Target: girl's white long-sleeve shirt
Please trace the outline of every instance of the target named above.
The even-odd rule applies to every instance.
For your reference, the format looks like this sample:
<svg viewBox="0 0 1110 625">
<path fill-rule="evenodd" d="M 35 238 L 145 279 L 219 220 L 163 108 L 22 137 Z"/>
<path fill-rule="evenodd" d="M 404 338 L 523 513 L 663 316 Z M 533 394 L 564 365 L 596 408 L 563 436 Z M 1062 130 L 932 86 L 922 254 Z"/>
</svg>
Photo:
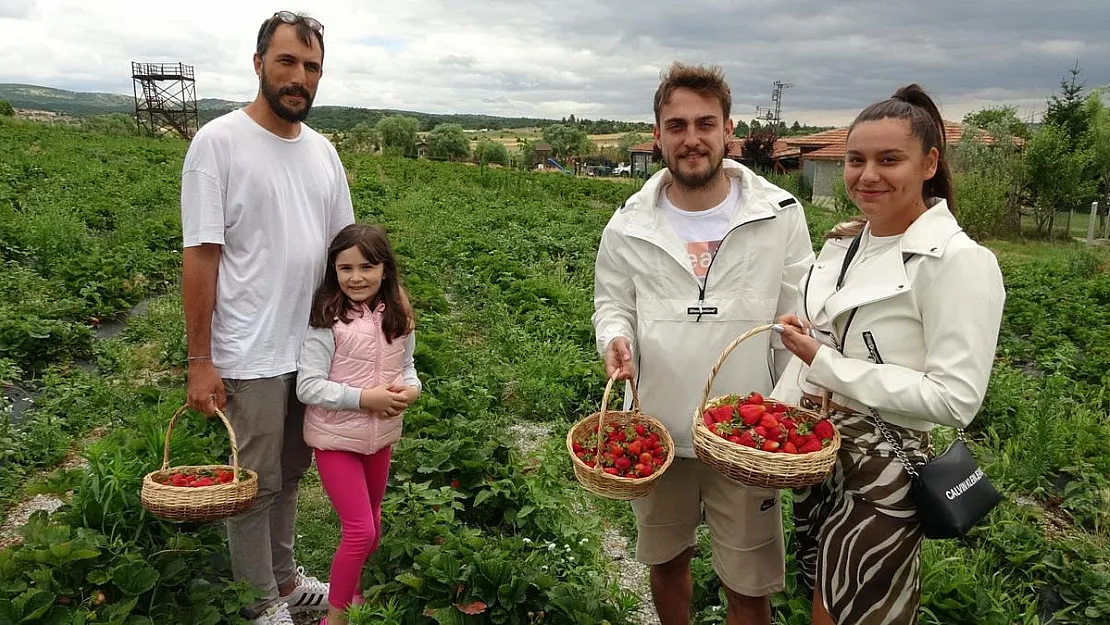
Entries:
<svg viewBox="0 0 1110 625">
<path fill-rule="evenodd" d="M 358 410 L 362 389 L 329 380 L 329 372 L 335 352 L 335 338 L 331 328 L 308 327 L 298 360 L 297 395 L 301 402 L 307 405 L 316 405 L 328 410 Z M 402 373 L 404 384 L 422 389 L 422 384 L 417 374 L 414 363 L 414 356 L 416 344 L 415 331 L 404 337 L 404 350 L 402 360 Z"/>
</svg>

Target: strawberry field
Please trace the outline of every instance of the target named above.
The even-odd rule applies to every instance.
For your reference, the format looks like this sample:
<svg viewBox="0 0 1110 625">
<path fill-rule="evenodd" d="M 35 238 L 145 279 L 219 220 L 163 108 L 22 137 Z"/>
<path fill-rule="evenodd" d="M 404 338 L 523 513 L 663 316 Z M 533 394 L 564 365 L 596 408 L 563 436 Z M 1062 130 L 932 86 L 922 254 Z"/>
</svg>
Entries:
<svg viewBox="0 0 1110 625">
<path fill-rule="evenodd" d="M 383 510 L 384 541 L 362 576 L 369 603 L 354 612 L 351 623 L 640 623 L 646 592 L 620 583 L 632 553 L 616 560 L 603 544 L 612 531 L 635 538 L 629 506 L 589 496 L 574 480 L 564 438 L 571 423 L 597 410 L 605 384 L 590 325 L 594 257 L 602 226 L 636 184 L 345 154 L 358 219 L 387 226 L 418 316 L 417 366 L 426 390 L 407 416 Z M 232 623 L 252 592 L 232 583 L 220 525 L 175 525 L 153 519 L 138 504 L 142 476 L 160 467 L 165 425 L 184 399 L 184 329 L 176 280 L 179 269 L 178 178 L 185 145 L 172 141 L 109 137 L 0 119 L 0 475 L 0 524 L 9 519 L 13 505 L 36 494 L 59 494 L 67 503 L 51 516 L 39 511 L 22 529 L 21 542 L 0 550 L 0 623 Z M 967 540 L 926 542 L 922 624 L 1107 623 L 1110 615 L 1110 253 L 1077 246 L 992 241 L 1005 275 L 1009 297 L 988 399 L 970 431 L 976 456 L 1006 499 Z M 325 575 L 339 535 L 337 520 L 312 473 L 303 483 L 297 560 L 312 574 Z M 196 417 L 181 419 L 171 442 L 174 464 L 212 464 L 228 453 L 221 424 Z M 694 562 L 697 623 L 723 623 L 722 595 L 703 548 Z M 778 624 L 808 623 L 809 604 L 792 580 L 773 600 Z M 808 212 L 814 241 L 836 219 L 814 208 Z M 141 303 L 117 334 L 107 328 Z M 76 453 L 88 466 L 58 465 Z"/>
</svg>

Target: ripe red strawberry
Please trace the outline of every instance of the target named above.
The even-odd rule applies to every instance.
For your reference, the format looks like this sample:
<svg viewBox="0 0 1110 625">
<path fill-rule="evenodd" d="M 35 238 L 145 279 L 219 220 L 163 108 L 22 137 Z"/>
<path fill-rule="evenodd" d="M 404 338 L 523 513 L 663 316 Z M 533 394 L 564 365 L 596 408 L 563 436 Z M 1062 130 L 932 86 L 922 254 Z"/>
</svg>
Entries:
<svg viewBox="0 0 1110 625">
<path fill-rule="evenodd" d="M 729 442 L 738 444 L 741 440 L 741 435 L 736 434 L 734 433 L 735 434 L 731 434 L 726 438 Z"/>
<path fill-rule="evenodd" d="M 653 457 L 651 453 L 647 452 L 642 452 L 639 456 L 639 462 L 643 464 L 650 464 Z"/>
<path fill-rule="evenodd" d="M 458 479 L 455 479 L 451 480 L 450 485 L 452 489 L 457 489 L 460 487 L 460 483 Z"/>
<path fill-rule="evenodd" d="M 771 440 L 767 440 L 763 442 L 762 450 L 769 452 L 774 452 L 779 449 L 780 445 L 777 441 Z"/>
<path fill-rule="evenodd" d="M 713 415 L 710 411 L 704 411 L 702 419 L 705 426 L 709 427 L 715 424 L 716 422 Z"/>
<path fill-rule="evenodd" d="M 605 467 L 603 470 L 605 473 L 616 476 L 619 476 L 619 470 L 614 467 Z"/>
<path fill-rule="evenodd" d="M 640 424 L 636 424 L 634 428 L 638 436 L 643 436 L 645 435 L 647 430 L 646 429 L 644 425 Z"/>
<path fill-rule="evenodd" d="M 802 447 L 798 448 L 798 453 L 803 454 L 816 452 L 821 450 L 822 446 L 820 441 L 816 439 L 812 439 L 805 443 Z"/>
<path fill-rule="evenodd" d="M 747 404 L 739 407 L 739 411 L 741 419 L 745 425 L 752 426 L 759 422 L 762 417 L 766 413 L 766 409 L 761 405 L 753 405 Z"/>
<path fill-rule="evenodd" d="M 754 448 L 756 447 L 756 443 L 751 433 L 752 432 L 744 432 L 740 437 L 738 444 L 749 447 Z"/>
<path fill-rule="evenodd" d="M 756 392 L 752 392 L 747 399 L 747 403 L 751 405 L 758 405 L 762 406 L 764 403 L 764 398 L 760 393 Z"/>
<path fill-rule="evenodd" d="M 623 446 L 615 443 L 610 445 L 610 453 L 616 458 L 623 456 L 625 451 Z"/>
<path fill-rule="evenodd" d="M 626 456 L 620 456 L 614 461 L 614 465 L 617 469 L 623 473 L 629 469 L 632 465 L 632 461 Z"/>
<path fill-rule="evenodd" d="M 655 469 L 650 465 L 652 464 L 648 464 L 638 471 L 641 477 L 648 477 L 652 475 Z"/>
<path fill-rule="evenodd" d="M 797 454 L 798 450 L 794 444 L 789 441 L 782 445 L 782 452 L 790 454 Z"/>
<path fill-rule="evenodd" d="M 627 451 L 630 455 L 635 456 L 639 456 L 642 450 L 642 442 L 638 439 L 633 441 L 627 445 Z"/>
<path fill-rule="evenodd" d="M 777 402 L 773 402 L 768 405 L 769 412 L 778 414 L 787 412 L 787 407 L 783 404 Z"/>
<path fill-rule="evenodd" d="M 813 427 L 813 431 L 821 440 L 832 440 L 834 433 L 834 427 L 828 419 L 823 419 L 817 422 Z"/>
<path fill-rule="evenodd" d="M 777 418 L 770 414 L 766 413 L 761 417 L 759 424 L 768 429 L 775 428 L 779 426 L 779 422 Z"/>
</svg>

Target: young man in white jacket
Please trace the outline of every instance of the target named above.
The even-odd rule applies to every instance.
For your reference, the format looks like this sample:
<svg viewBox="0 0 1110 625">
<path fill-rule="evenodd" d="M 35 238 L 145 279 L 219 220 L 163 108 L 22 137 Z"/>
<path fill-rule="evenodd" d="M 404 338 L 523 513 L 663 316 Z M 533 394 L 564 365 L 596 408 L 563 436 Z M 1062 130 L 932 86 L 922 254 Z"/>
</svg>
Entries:
<svg viewBox="0 0 1110 625">
<path fill-rule="evenodd" d="M 723 349 L 738 335 L 794 309 L 798 284 L 815 259 L 802 207 L 795 197 L 723 155 L 733 130 L 730 93 L 720 69 L 673 64 L 655 94 L 655 139 L 668 168 L 655 175 L 615 213 L 603 232 L 596 262 L 594 322 L 598 348 L 609 376 L 637 380 L 642 411 L 662 421 L 675 441 L 676 460 L 649 494 L 631 503 L 638 520 L 637 559 L 649 566 L 653 597 L 662 625 L 689 624 L 692 587 L 690 568 L 696 530 L 704 518 L 710 528 L 714 569 L 728 593 L 728 624 L 771 623 L 769 595 L 783 588 L 786 568 L 778 492 L 748 487 L 723 476 L 696 459 L 692 443 L 692 415 L 709 372 Z M 790 355 L 765 332 L 745 341 L 733 352 L 715 380 L 714 394 L 770 392 Z"/>
</svg>

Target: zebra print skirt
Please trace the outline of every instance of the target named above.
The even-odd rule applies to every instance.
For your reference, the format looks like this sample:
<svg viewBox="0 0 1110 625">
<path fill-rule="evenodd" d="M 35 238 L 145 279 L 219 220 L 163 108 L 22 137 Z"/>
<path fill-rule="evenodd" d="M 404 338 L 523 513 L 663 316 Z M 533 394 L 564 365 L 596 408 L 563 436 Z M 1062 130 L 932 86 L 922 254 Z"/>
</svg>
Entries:
<svg viewBox="0 0 1110 625">
<path fill-rule="evenodd" d="M 843 438 L 833 473 L 824 482 L 794 493 L 794 507 L 797 559 L 804 583 L 810 588 L 819 590 L 826 608 L 835 623 L 847 625 L 912 625 L 916 623 L 920 597 L 920 552 L 923 539 L 910 489 L 910 478 L 879 430 L 867 416 L 837 412 L 829 415 Z M 890 425 L 889 428 L 912 462 L 921 462 L 932 456 L 928 433 Z"/>
</svg>

